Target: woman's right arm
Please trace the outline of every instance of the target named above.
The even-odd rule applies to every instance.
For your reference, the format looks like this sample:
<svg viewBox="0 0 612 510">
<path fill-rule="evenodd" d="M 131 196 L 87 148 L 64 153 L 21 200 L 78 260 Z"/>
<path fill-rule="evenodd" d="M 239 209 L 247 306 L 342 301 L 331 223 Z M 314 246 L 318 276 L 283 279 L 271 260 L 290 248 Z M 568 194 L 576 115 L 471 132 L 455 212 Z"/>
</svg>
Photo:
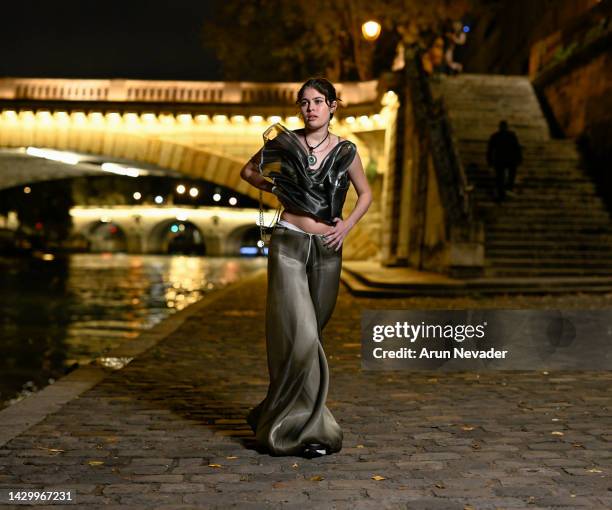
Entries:
<svg viewBox="0 0 612 510">
<path fill-rule="evenodd" d="M 274 185 L 263 177 L 260 173 L 258 168 L 261 156 L 261 149 L 250 159 L 242 169 L 240 173 L 241 178 L 243 179 L 253 186 L 264 191 L 271 192 Z"/>
</svg>

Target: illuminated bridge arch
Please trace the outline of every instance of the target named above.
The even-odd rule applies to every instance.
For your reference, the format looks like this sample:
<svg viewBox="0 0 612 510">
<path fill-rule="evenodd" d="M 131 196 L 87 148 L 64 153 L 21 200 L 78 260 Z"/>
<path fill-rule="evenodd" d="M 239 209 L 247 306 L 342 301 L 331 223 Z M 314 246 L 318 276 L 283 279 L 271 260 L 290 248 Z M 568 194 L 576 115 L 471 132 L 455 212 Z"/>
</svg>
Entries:
<svg viewBox="0 0 612 510">
<path fill-rule="evenodd" d="M 63 151 L 73 151 L 111 158 L 115 158 L 150 164 L 166 169 L 176 171 L 190 178 L 205 180 L 231 189 L 257 200 L 259 195 L 257 190 L 240 178 L 240 171 L 246 160 L 230 156 L 205 148 L 193 147 L 177 141 L 149 137 L 145 134 L 99 129 L 93 129 L 88 123 L 79 128 L 72 128 L 67 132 L 50 128 L 45 129 L 38 126 L 40 120 L 38 114 L 32 118 L 20 111 L 21 122 L 36 124 L 34 129 L 26 129 L 16 120 L 7 122 L 5 118 L 0 122 L 0 147 L 41 147 Z M 263 200 L 267 206 L 276 207 L 278 201 L 270 194 L 265 192 Z M 58 170 L 58 177 L 64 177 L 68 175 L 65 171 Z M 2 117 L 6 117 L 8 112 L 3 112 Z"/>
</svg>

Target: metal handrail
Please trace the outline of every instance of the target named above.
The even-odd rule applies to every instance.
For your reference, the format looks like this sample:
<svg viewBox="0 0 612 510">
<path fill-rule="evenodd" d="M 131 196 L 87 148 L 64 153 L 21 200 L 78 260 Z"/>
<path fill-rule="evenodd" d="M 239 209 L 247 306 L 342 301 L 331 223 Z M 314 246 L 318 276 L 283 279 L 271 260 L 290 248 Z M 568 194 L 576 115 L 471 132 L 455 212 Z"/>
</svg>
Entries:
<svg viewBox="0 0 612 510">
<path fill-rule="evenodd" d="M 429 148 L 435 168 L 441 182 L 440 190 L 444 195 L 443 200 L 450 222 L 469 224 L 473 219 L 473 208 L 470 193 L 471 189 L 458 153 L 445 103 L 442 98 L 434 101 L 428 77 L 422 68 L 421 61 L 422 54 L 420 48 L 412 48 L 412 57 L 406 59 L 408 78 L 413 80 L 419 96 L 414 98 L 414 105 L 417 122 L 430 141 Z"/>
</svg>

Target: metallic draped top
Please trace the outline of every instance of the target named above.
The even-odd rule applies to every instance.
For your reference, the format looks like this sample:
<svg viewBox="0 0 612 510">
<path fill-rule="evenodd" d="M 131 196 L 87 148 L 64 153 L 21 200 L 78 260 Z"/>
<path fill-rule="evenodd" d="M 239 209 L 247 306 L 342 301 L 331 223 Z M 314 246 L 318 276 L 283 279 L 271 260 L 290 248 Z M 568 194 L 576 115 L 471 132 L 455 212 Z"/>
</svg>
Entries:
<svg viewBox="0 0 612 510">
<path fill-rule="evenodd" d="M 348 140 L 341 140 L 323 159 L 319 167 L 312 170 L 308 164 L 308 153 L 300 141 L 297 134 L 277 122 L 264 132 L 264 144 L 261 154 L 259 169 L 262 175 L 271 179 L 274 184 L 272 191 L 287 210 L 293 212 L 306 212 L 329 225 L 334 225 L 333 218 L 342 218 L 341 214 L 349 184 L 348 169 L 356 154 L 356 145 Z"/>
</svg>

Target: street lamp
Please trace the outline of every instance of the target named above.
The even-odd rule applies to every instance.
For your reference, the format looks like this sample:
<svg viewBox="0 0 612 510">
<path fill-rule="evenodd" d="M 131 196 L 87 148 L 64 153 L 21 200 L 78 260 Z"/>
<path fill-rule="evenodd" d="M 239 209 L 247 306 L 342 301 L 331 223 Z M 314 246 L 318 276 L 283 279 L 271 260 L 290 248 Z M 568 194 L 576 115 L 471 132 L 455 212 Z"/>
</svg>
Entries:
<svg viewBox="0 0 612 510">
<path fill-rule="evenodd" d="M 361 29 L 362 27 L 362 34 L 365 40 L 370 41 L 374 41 L 379 37 L 381 30 L 381 24 L 374 20 L 370 20 L 363 23 Z"/>
</svg>

